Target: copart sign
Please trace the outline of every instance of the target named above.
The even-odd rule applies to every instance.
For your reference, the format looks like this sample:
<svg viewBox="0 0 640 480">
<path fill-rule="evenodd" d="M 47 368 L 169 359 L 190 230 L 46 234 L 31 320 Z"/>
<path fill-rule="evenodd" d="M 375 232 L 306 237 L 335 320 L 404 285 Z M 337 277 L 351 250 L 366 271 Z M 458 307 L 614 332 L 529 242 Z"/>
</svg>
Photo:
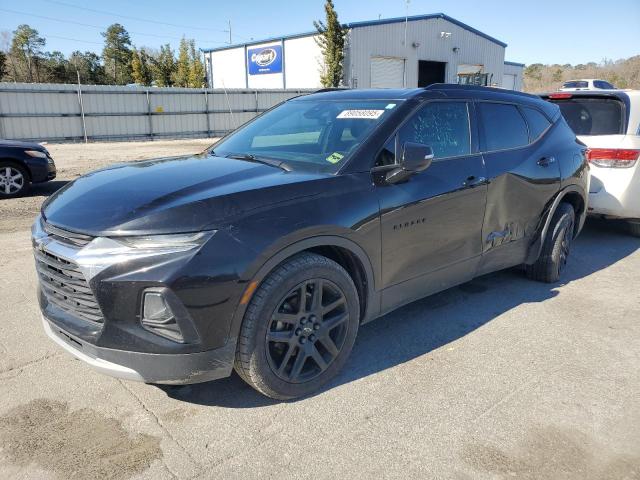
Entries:
<svg viewBox="0 0 640 480">
<path fill-rule="evenodd" d="M 254 48 L 247 49 L 247 57 L 248 71 L 249 75 L 281 73 L 283 64 L 282 59 L 282 45 L 272 45 L 264 47 Z"/>
</svg>

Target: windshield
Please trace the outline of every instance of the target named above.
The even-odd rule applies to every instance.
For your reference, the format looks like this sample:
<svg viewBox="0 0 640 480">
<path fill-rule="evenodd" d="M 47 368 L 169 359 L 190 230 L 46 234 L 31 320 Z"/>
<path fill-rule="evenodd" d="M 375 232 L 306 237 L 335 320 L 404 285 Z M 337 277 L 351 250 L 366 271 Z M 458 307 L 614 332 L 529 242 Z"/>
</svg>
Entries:
<svg viewBox="0 0 640 480">
<path fill-rule="evenodd" d="M 623 134 L 625 129 L 624 120 L 624 104 L 621 100 L 613 98 L 587 98 L 574 96 L 573 98 L 567 99 L 550 99 L 551 103 L 556 103 L 559 107 L 563 116 L 576 135 L 604 135 Z"/>
<path fill-rule="evenodd" d="M 252 156 L 257 159 L 264 158 L 283 162 L 293 170 L 306 168 L 335 173 L 348 157 L 390 113 L 397 105 L 399 101 L 313 100 L 302 99 L 287 102 L 264 114 L 213 146 L 211 152 L 218 156 Z"/>
</svg>

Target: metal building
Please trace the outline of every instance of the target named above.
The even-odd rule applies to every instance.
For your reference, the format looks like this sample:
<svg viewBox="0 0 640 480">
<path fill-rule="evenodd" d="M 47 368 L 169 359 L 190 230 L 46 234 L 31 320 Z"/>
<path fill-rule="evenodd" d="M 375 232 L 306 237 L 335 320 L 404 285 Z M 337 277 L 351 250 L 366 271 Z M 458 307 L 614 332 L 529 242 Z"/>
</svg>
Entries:
<svg viewBox="0 0 640 480">
<path fill-rule="evenodd" d="M 344 25 L 347 30 L 344 70 L 344 85 L 354 88 L 385 88 L 420 87 L 439 82 L 489 85 L 521 90 L 524 65 L 505 61 L 505 43 L 442 13 L 352 23 Z M 288 89 L 315 88 L 321 87 L 322 54 L 316 42 L 317 31 L 204 50 L 208 82 L 211 88 Z"/>
</svg>

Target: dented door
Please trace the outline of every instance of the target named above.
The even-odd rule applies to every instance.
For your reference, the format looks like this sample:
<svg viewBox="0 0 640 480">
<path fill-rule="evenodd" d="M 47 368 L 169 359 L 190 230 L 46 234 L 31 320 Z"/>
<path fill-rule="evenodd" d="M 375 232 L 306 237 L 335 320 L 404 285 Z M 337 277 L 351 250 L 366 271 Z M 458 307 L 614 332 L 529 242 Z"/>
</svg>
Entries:
<svg viewBox="0 0 640 480">
<path fill-rule="evenodd" d="M 545 208 L 560 186 L 560 169 L 557 154 L 545 135 L 538 139 L 530 138 L 528 126 L 516 105 L 495 104 L 481 102 L 478 106 L 481 130 L 481 148 L 485 150 L 484 157 L 489 184 L 483 232 L 483 258 L 482 273 L 518 264 L 524 261 L 530 241 L 537 228 Z"/>
</svg>

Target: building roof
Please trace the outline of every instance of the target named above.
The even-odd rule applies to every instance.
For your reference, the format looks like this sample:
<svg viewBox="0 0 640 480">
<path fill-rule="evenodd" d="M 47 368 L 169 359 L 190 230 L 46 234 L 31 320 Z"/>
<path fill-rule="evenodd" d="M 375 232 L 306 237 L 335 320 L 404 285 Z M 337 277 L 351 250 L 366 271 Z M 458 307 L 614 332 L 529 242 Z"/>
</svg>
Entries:
<svg viewBox="0 0 640 480">
<path fill-rule="evenodd" d="M 507 47 L 507 44 L 476 29 L 443 13 L 428 14 L 405 17 L 398 17 L 368 21 L 355 22 L 343 24 L 343 27 L 350 29 L 396 23 L 410 22 L 417 21 L 435 19 L 443 19 L 450 22 L 503 47 Z M 204 52 L 213 52 L 266 43 L 316 35 L 318 31 L 309 31 L 295 34 L 280 36 L 257 40 L 249 42 L 226 45 L 221 47 L 200 49 Z"/>
</svg>

